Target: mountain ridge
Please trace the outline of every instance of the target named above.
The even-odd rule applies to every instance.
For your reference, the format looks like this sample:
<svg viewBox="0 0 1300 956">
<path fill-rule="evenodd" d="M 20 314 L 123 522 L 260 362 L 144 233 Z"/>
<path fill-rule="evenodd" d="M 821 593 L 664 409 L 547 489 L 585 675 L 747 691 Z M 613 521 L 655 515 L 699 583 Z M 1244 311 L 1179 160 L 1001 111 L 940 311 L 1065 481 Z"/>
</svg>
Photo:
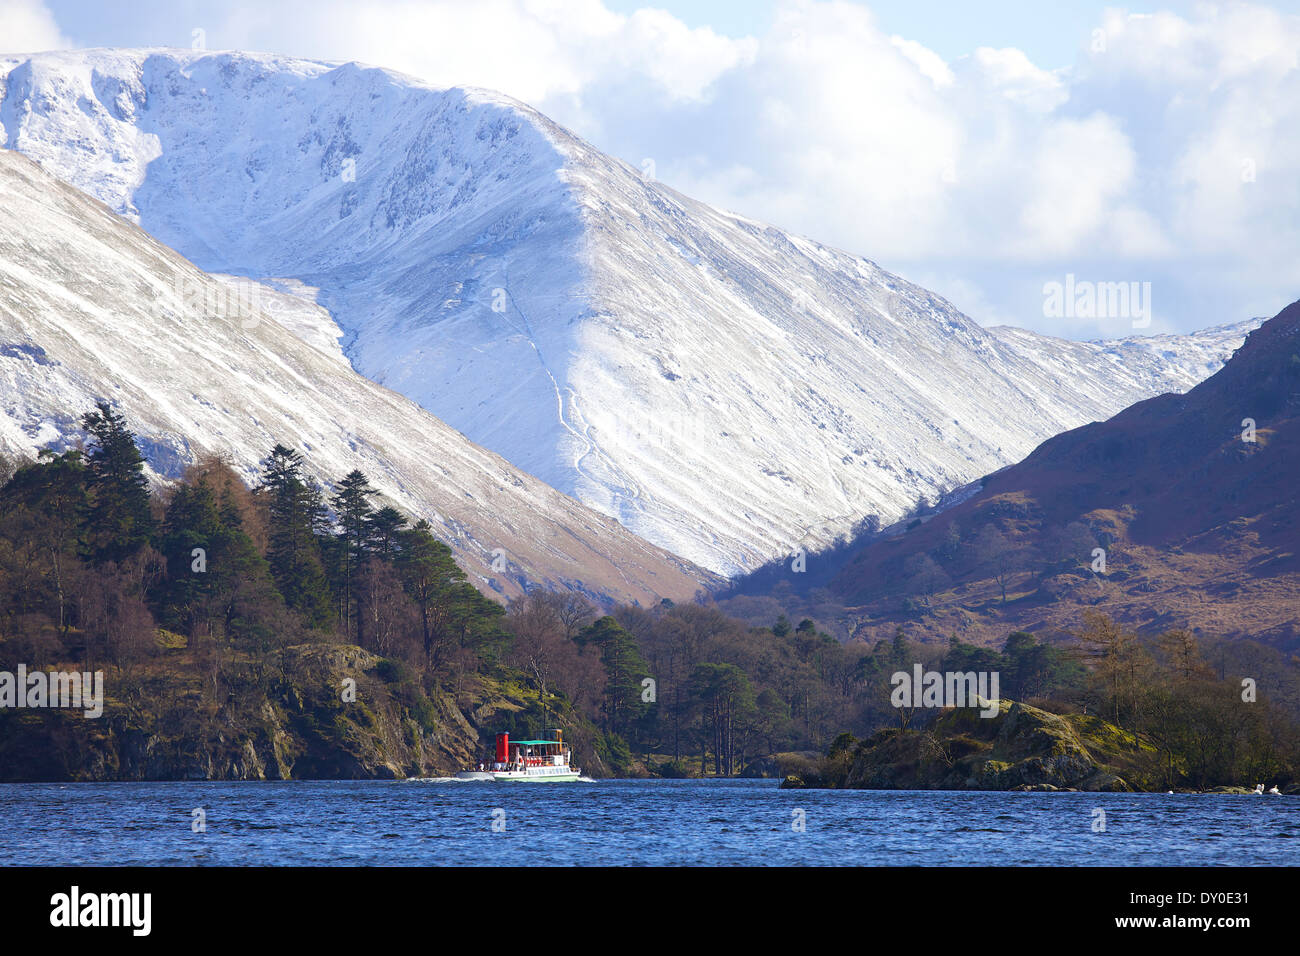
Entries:
<svg viewBox="0 0 1300 956">
<path fill-rule="evenodd" d="M 892 521 L 914 503 L 1018 460 L 1051 434 L 1106 416 L 1141 397 L 1189 388 L 1220 364 L 1251 322 L 1171 339 L 1163 352 L 1133 338 L 1078 344 L 1029 332 L 984 329 L 941 298 L 859 257 L 694 200 L 596 149 L 527 105 L 490 91 L 436 88 L 385 69 L 236 53 L 101 50 L 0 59 L 0 142 L 33 155 L 62 179 L 99 197 L 208 270 L 303 283 L 343 331 L 343 351 L 359 373 L 409 397 L 481 445 L 669 551 L 725 575 L 838 539 L 870 512 Z"/>
<path fill-rule="evenodd" d="M 1297 301 L 1264 323 L 1221 370 L 1185 394 L 1165 394 L 1136 403 L 1103 422 L 1092 423 L 1048 439 L 1023 461 L 986 477 L 981 492 L 899 535 L 864 546 L 830 585 L 857 609 L 860 637 L 901 627 L 939 639 L 946 634 L 987 643 L 1017 628 L 1039 634 L 1069 632 L 1084 609 L 1102 610 L 1128 626 L 1150 632 L 1181 628 L 1224 635 L 1242 634 L 1292 650 L 1300 645 L 1300 571 L 1295 448 L 1300 439 L 1300 305 Z"/>
<path fill-rule="evenodd" d="M 387 499 L 409 514 L 429 519 L 476 585 L 502 599 L 536 586 L 579 591 L 602 601 L 656 602 L 663 597 L 686 600 L 718 583 L 714 576 L 642 540 L 476 445 L 408 400 L 359 376 L 322 345 L 305 342 L 274 319 L 286 309 L 306 309 L 299 301 L 249 285 L 242 300 L 232 298 L 228 283 L 204 274 L 169 248 L 83 193 L 58 181 L 20 153 L 0 149 L 0 375 L 5 401 L 0 420 L 0 452 L 31 456 L 44 447 L 60 449 L 78 441 L 80 415 L 107 399 L 128 418 L 158 479 L 174 478 L 201 455 L 225 456 L 248 483 L 257 481 L 261 460 L 277 441 L 300 449 L 315 477 L 327 486 L 355 467 L 363 470 Z"/>
</svg>

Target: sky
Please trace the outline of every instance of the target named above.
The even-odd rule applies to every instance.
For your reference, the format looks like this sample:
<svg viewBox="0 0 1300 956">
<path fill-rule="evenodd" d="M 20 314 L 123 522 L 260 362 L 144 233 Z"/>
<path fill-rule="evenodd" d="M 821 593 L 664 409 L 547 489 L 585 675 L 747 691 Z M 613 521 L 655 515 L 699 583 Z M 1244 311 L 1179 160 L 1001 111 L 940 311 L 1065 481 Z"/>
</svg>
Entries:
<svg viewBox="0 0 1300 956">
<path fill-rule="evenodd" d="M 437 84 L 487 86 L 527 102 L 601 149 L 698 199 L 859 254 L 944 296 L 980 323 L 1017 325 L 1071 338 L 1107 338 L 1192 330 L 1274 313 L 1300 296 L 1300 0 L 1273 3 L 1201 2 L 1128 3 L 926 0 L 668 0 L 649 7 L 631 0 L 232 0 L 138 0 L 127 6 L 91 0 L 0 0 L 0 53 L 87 46 L 170 46 L 252 50 L 386 66 Z M 1088 308 L 1084 298 L 1060 308 L 1062 287 L 1083 295 L 1119 284 L 1130 290 L 1135 308 Z"/>
</svg>

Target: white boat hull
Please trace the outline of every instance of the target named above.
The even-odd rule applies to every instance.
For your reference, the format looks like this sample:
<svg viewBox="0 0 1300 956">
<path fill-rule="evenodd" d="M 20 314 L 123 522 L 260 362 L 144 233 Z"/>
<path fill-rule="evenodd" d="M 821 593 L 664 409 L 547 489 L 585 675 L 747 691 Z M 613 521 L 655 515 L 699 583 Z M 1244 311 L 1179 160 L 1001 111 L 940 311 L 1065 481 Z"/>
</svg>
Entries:
<svg viewBox="0 0 1300 956">
<path fill-rule="evenodd" d="M 542 766 L 514 771 L 494 771 L 491 775 L 495 780 L 505 782 L 573 782 L 580 779 L 580 772 L 567 766 Z"/>
</svg>

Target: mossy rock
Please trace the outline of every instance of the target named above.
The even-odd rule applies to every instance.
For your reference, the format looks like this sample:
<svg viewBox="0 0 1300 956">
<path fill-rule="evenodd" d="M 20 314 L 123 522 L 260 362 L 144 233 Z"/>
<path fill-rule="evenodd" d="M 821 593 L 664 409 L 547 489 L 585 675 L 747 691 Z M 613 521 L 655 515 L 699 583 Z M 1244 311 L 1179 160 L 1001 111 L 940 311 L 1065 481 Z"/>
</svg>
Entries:
<svg viewBox="0 0 1300 956">
<path fill-rule="evenodd" d="M 1054 714 L 1033 706 L 1003 699 L 996 717 L 982 718 L 974 708 L 957 709 L 944 713 L 925 730 L 889 729 L 857 745 L 848 768 L 843 750 L 820 761 L 819 775 L 800 774 L 803 785 L 873 789 L 954 789 L 1116 792 L 1127 792 L 1150 782 L 1160 754 L 1143 739 L 1094 717 Z"/>
<path fill-rule="evenodd" d="M 990 759 L 985 762 L 981 768 L 981 774 L 985 776 L 994 776 L 999 775 L 1009 770 L 1012 766 L 1009 762 Z"/>
<path fill-rule="evenodd" d="M 189 642 L 187 636 L 162 628 L 155 628 L 155 643 L 158 648 L 166 650 L 182 650 L 188 647 Z"/>
<path fill-rule="evenodd" d="M 816 775 L 824 758 L 815 751 L 796 751 L 794 752 L 782 752 L 757 758 L 743 768 L 740 776 L 747 778 L 784 778 L 791 775 L 806 778 L 811 775 Z M 838 755 L 851 759 L 852 753 Z"/>
<path fill-rule="evenodd" d="M 1016 702 L 1002 715 L 993 719 L 1000 724 L 994 750 L 1001 757 L 1014 760 L 1032 757 L 1078 757 L 1090 761 L 1092 756 L 1067 718 Z"/>
</svg>

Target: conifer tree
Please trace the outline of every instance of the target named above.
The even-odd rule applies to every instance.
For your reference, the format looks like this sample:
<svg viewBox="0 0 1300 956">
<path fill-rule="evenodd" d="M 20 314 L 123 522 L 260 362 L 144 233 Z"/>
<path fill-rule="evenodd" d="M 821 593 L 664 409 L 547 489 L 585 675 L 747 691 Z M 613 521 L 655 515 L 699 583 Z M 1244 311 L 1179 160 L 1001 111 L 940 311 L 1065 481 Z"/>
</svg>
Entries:
<svg viewBox="0 0 1300 956">
<path fill-rule="evenodd" d="M 641 681 L 648 673 L 648 666 L 641 654 L 636 641 L 611 615 L 599 619 L 582 631 L 576 639 L 580 645 L 594 644 L 600 649 L 602 662 L 606 675 L 605 698 L 603 704 L 605 729 L 611 733 L 623 733 L 640 715 L 643 709 L 641 698 Z"/>
<path fill-rule="evenodd" d="M 100 401 L 96 412 L 86 413 L 81 424 L 91 437 L 93 446 L 86 460 L 89 496 L 87 545 L 92 559 L 97 562 L 120 561 L 136 552 L 149 540 L 153 526 L 147 482 L 143 470 L 144 460 L 124 419 L 106 403 Z"/>
<path fill-rule="evenodd" d="M 164 605 L 169 611 L 170 623 L 192 633 L 198 630 L 221 633 L 233 639 L 249 635 L 250 618 L 278 602 L 267 564 L 240 526 L 237 514 L 215 494 L 204 476 L 192 484 L 181 484 L 175 491 L 164 518 L 161 548 L 168 565 Z"/>
<path fill-rule="evenodd" d="M 385 506 L 373 512 L 369 519 L 369 539 L 372 552 L 384 561 L 392 561 L 397 558 L 401 542 L 401 534 L 407 525 L 407 518 L 392 506 Z"/>
<path fill-rule="evenodd" d="M 369 499 L 378 493 L 370 485 L 365 475 L 358 470 L 353 470 L 341 480 L 332 501 L 339 528 L 336 538 L 335 561 L 336 582 L 335 587 L 338 599 L 339 620 L 344 632 L 354 637 L 358 644 L 362 644 L 361 621 L 355 612 L 357 599 L 357 582 L 369 550 L 373 508 Z"/>
<path fill-rule="evenodd" d="M 454 583 L 464 580 L 463 573 L 455 562 L 450 548 L 433 536 L 431 525 L 421 518 L 414 526 L 401 534 L 401 553 L 397 564 L 404 588 L 415 604 L 420 614 L 422 643 L 427 658 L 433 659 L 436 644 L 450 632 L 450 605 L 446 598 L 449 589 Z"/>
<path fill-rule="evenodd" d="M 303 459 L 297 451 L 277 443 L 264 465 L 259 493 L 266 497 L 268 508 L 268 560 L 273 578 L 288 607 L 302 614 L 309 626 L 318 628 L 327 625 L 330 614 L 328 588 L 318 536 L 326 525 L 325 507 L 319 490 L 313 481 L 303 473 Z"/>
</svg>

